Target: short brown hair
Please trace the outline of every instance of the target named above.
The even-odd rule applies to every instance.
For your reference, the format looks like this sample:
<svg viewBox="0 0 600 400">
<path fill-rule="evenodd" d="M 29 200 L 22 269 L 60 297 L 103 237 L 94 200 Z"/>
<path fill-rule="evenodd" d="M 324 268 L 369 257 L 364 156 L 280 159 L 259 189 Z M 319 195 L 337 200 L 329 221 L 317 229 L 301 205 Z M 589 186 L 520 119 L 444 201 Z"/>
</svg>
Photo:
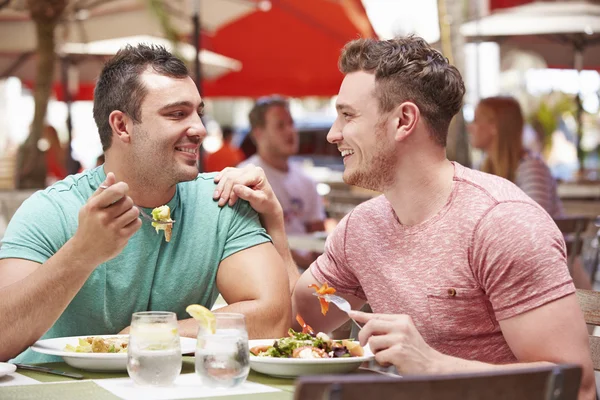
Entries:
<svg viewBox="0 0 600 400">
<path fill-rule="evenodd" d="M 453 117 L 461 110 L 465 88 L 460 73 L 440 52 L 433 48 L 422 38 L 412 35 L 388 40 L 364 39 L 357 39 L 346 44 L 339 60 L 339 68 L 342 73 L 346 74 L 358 71 L 363 71 L 375 74 L 375 93 L 381 112 L 388 112 L 406 100 L 416 104 L 429 127 L 436 142 L 443 146 L 446 145 L 448 127 Z"/>
<path fill-rule="evenodd" d="M 111 147 L 112 129 L 109 123 L 109 116 L 112 111 L 119 110 L 131 117 L 135 123 L 141 122 L 141 105 L 147 92 L 139 76 L 149 67 L 157 73 L 174 78 L 184 78 L 189 76 L 187 68 L 183 62 L 161 46 L 142 44 L 136 46 L 128 45 L 118 51 L 116 55 L 106 63 L 99 77 L 94 93 L 93 115 L 97 125 L 104 152 Z"/>
<path fill-rule="evenodd" d="M 262 97 L 256 100 L 255 104 L 251 110 L 249 114 L 250 125 L 252 130 L 256 128 L 261 128 L 265 126 L 265 116 L 267 112 L 271 107 L 276 106 L 280 106 L 289 109 L 289 101 L 284 97 L 277 95 Z"/>
</svg>

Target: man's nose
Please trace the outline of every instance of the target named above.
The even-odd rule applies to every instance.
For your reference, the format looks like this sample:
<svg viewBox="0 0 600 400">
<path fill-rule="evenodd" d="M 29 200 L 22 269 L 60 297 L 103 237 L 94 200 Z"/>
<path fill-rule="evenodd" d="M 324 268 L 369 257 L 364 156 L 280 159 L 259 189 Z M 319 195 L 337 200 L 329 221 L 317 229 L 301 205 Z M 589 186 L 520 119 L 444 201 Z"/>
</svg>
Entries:
<svg viewBox="0 0 600 400">
<path fill-rule="evenodd" d="M 192 124 L 188 130 L 188 136 L 194 136 L 198 137 L 200 141 L 202 141 L 206 138 L 207 134 L 206 128 L 205 127 L 200 116 L 198 114 Z"/>
<path fill-rule="evenodd" d="M 336 119 L 330 129 L 327 135 L 327 141 L 330 143 L 334 144 L 340 142 L 343 138 L 342 132 L 340 126 L 340 122 L 339 124 L 338 119 Z"/>
</svg>

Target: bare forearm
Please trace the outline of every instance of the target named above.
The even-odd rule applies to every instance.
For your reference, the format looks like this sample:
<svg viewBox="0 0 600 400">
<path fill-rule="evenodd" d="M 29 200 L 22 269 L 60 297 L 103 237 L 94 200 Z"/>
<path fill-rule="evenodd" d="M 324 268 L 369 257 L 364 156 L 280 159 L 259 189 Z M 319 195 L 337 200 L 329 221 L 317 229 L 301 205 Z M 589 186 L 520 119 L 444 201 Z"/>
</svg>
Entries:
<svg viewBox="0 0 600 400">
<path fill-rule="evenodd" d="M 289 248 L 282 215 L 276 214 L 278 215 L 261 216 L 261 221 L 264 227 L 273 240 L 273 244 L 281 258 L 283 259 L 289 281 L 290 293 L 292 293 L 300 274 L 296 263 Z"/>
<path fill-rule="evenodd" d="M 291 323 L 291 319 L 289 303 L 285 305 L 275 305 L 271 302 L 265 306 L 266 302 L 258 300 L 251 300 L 238 302 L 221 308 L 216 311 L 218 313 L 241 313 L 245 315 L 247 330 L 250 339 L 273 338 L 278 338 L 286 335 Z"/>
<path fill-rule="evenodd" d="M 95 267 L 81 258 L 69 241 L 57 253 L 27 277 L 10 285 L 0 289 L 0 315 L 2 315 L 2 325 L 0 329 L 0 342 L 4 344 L 0 348 L 0 361 L 13 358 L 42 336 L 56 321 L 83 285 Z"/>
<path fill-rule="evenodd" d="M 463 372 L 469 372 L 501 370 L 520 368 L 528 368 L 554 365 L 549 362 L 513 363 L 509 364 L 493 364 L 472 360 L 467 360 L 446 355 L 441 355 L 440 363 L 436 363 L 436 370 L 431 372 L 439 374 Z"/>
<path fill-rule="evenodd" d="M 248 333 L 250 339 L 271 338 L 277 338 L 285 336 L 290 326 L 290 313 L 282 309 L 272 310 L 270 312 L 260 305 L 258 300 L 240 302 L 217 309 L 216 313 L 240 313 L 245 315 L 246 325 Z M 178 321 L 180 336 L 193 338 L 197 337 L 198 331 L 198 324 L 193 318 Z"/>
</svg>

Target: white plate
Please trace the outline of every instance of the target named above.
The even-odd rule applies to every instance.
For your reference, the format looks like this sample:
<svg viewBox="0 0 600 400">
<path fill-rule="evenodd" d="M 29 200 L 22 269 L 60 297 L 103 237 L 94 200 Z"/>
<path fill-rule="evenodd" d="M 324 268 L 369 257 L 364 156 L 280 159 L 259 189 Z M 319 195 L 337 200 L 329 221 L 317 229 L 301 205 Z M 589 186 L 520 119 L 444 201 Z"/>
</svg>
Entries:
<svg viewBox="0 0 600 400">
<path fill-rule="evenodd" d="M 122 337 L 127 335 L 87 335 L 85 336 L 80 336 L 56 338 L 37 341 L 31 348 L 34 351 L 41 353 L 50 355 L 61 356 L 67 364 L 73 367 L 86 370 L 97 371 L 125 371 L 127 368 L 127 353 L 83 353 L 69 352 L 64 350 L 67 343 L 77 347 L 79 338 L 86 338 L 92 336 L 107 338 Z M 181 337 L 181 348 L 182 354 L 194 353 L 196 346 L 196 339 L 191 338 Z"/>
<path fill-rule="evenodd" d="M 359 368 L 362 363 L 374 359 L 374 356 L 367 345 L 364 349 L 364 356 L 360 357 L 348 357 L 317 359 L 282 358 L 264 357 L 258 357 L 250 354 L 250 367 L 257 372 L 278 377 L 289 378 L 307 375 L 332 374 L 347 373 L 354 371 Z M 274 339 L 268 339 L 266 340 L 249 340 L 249 347 L 273 344 Z"/>
<path fill-rule="evenodd" d="M 13 373 L 16 371 L 17 367 L 13 364 L 8 363 L 0 362 L 0 377 Z"/>
</svg>

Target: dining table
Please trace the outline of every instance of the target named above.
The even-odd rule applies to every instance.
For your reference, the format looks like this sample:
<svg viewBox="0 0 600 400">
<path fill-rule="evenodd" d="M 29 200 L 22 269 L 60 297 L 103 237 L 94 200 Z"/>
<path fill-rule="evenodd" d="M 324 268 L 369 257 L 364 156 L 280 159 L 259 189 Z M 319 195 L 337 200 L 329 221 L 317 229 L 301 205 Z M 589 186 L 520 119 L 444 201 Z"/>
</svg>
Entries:
<svg viewBox="0 0 600 400">
<path fill-rule="evenodd" d="M 233 400 L 290 400 L 294 399 L 295 379 L 281 378 L 265 375 L 251 370 L 247 379 L 243 384 L 235 388 L 213 388 L 203 385 L 199 376 L 195 373 L 194 358 L 186 356 L 183 360 L 181 373 L 173 385 L 165 387 L 136 386 L 126 372 L 101 372 L 85 371 L 71 367 L 64 362 L 46 363 L 40 365 L 64 372 L 76 373 L 84 376 L 81 380 L 40 372 L 21 369 L 0 378 L 0 399 L 21 400 L 41 399 L 46 400 L 119 400 L 135 400 L 139 399 L 156 400 L 194 399 Z M 360 368 L 351 374 L 386 374 L 366 366 Z"/>
</svg>

